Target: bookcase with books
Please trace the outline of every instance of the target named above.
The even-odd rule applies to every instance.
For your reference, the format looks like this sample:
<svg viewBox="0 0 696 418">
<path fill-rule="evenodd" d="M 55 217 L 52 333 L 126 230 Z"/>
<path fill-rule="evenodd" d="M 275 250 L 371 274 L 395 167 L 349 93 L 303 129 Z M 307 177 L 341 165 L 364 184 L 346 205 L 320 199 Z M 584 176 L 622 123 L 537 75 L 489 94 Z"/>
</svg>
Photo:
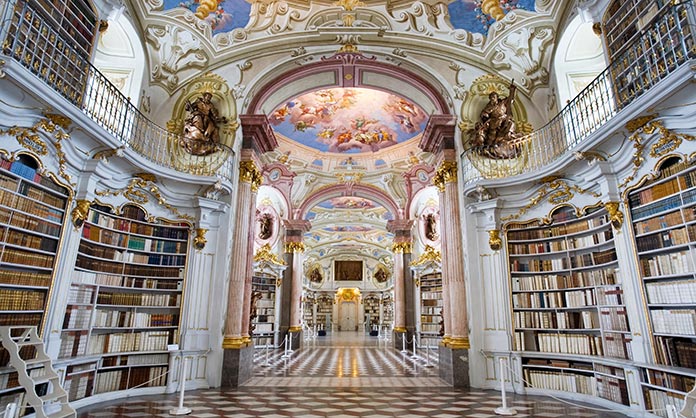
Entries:
<svg viewBox="0 0 696 418">
<path fill-rule="evenodd" d="M 66 216 L 67 205 L 70 199 L 69 191 L 41 172 L 37 161 L 28 155 L 21 154 L 13 161 L 0 158 L 0 325 L 17 325 L 36 326 L 38 333 L 42 334 L 49 296 L 54 282 L 53 276 Z M 0 345 L 0 411 L 9 403 L 21 404 L 24 392 L 18 381 L 18 373 L 8 366 L 10 353 Z M 27 346 L 20 349 L 21 358 L 34 358 L 34 346 Z"/>
<path fill-rule="evenodd" d="M 389 326 L 393 326 L 394 318 L 394 304 L 392 292 L 391 291 L 383 293 L 381 302 L 383 307 L 382 318 L 382 325 Z"/>
<path fill-rule="evenodd" d="M 642 378 L 645 403 L 655 408 L 667 405 L 682 405 L 685 394 L 693 388 L 696 375 L 696 267 L 694 260 L 696 253 L 696 165 L 678 157 L 671 157 L 664 160 L 654 176 L 628 193 L 628 199 L 638 260 L 638 266 L 644 292 L 651 330 L 655 367 L 643 370 Z"/>
<path fill-rule="evenodd" d="M 442 315 L 442 282 L 441 273 L 433 273 L 424 275 L 419 278 L 419 297 L 417 321 L 417 331 L 421 346 L 426 345 L 433 347 L 437 347 L 440 339 L 440 334 Z"/>
<path fill-rule="evenodd" d="M 144 210 L 134 205 L 124 205 L 119 213 L 109 207 L 93 203 L 82 227 L 81 236 L 61 333 L 61 344 L 57 359 L 67 364 L 64 385 L 72 401 L 102 393 L 127 389 L 142 385 L 146 387 L 165 386 L 169 361 L 168 345 L 178 343 L 180 313 L 188 247 L 189 225 L 185 223 L 156 220 L 148 217 Z"/>
<path fill-rule="evenodd" d="M 362 297 L 365 318 L 365 329 L 370 332 L 373 332 L 373 326 L 375 331 L 377 330 L 376 326 L 380 325 L 380 298 L 379 294 L 369 293 Z"/>
<path fill-rule="evenodd" d="M 255 310 L 251 323 L 253 328 L 252 335 L 255 345 L 265 346 L 275 344 L 277 331 L 276 318 L 276 306 L 277 302 L 276 293 L 276 278 L 268 276 L 254 275 L 252 278 L 252 290 L 257 296 L 255 304 Z"/>
<path fill-rule="evenodd" d="M 317 330 L 325 332 L 331 331 L 332 325 L 332 318 L 334 302 L 334 298 L 332 294 L 325 292 L 318 292 L 315 297 L 316 309 L 316 320 Z"/>
<path fill-rule="evenodd" d="M 579 217 L 574 207 L 562 206 L 552 212 L 548 224 L 538 220 L 511 223 L 506 226 L 508 255 L 510 267 L 514 346 L 520 353 L 524 375 L 533 388 L 578 393 L 599 397 L 625 405 L 629 404 L 622 364 L 632 359 L 630 328 L 627 317 L 612 228 L 605 210 L 599 206 L 588 209 Z M 618 359 L 614 363 L 606 359 Z"/>
</svg>

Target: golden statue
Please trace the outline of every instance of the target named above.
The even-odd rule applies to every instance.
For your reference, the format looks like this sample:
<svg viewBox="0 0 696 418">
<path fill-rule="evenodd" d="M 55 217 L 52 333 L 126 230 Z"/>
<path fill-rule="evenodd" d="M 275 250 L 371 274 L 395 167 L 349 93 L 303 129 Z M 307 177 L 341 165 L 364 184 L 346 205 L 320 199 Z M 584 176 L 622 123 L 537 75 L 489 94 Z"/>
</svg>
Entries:
<svg viewBox="0 0 696 418">
<path fill-rule="evenodd" d="M 188 152 L 193 155 L 200 156 L 208 155 L 217 151 L 219 142 L 219 130 L 217 124 L 222 123 L 227 123 L 226 117 L 220 117 L 218 111 L 212 101 L 212 93 L 206 92 L 193 102 L 186 100 L 185 109 L 191 114 L 185 120 L 183 132 L 183 137 L 180 141 L 180 145 Z"/>
<path fill-rule="evenodd" d="M 489 102 L 480 113 L 480 121 L 476 123 L 471 141 L 472 145 L 481 155 L 495 159 L 508 159 L 517 157 L 520 152 L 520 148 L 515 142 L 521 135 L 516 133 L 515 123 L 512 117 L 512 107 L 516 87 L 511 82 L 510 89 L 510 93 L 508 97 L 501 97 L 498 93 L 494 91 L 489 94 Z"/>
</svg>

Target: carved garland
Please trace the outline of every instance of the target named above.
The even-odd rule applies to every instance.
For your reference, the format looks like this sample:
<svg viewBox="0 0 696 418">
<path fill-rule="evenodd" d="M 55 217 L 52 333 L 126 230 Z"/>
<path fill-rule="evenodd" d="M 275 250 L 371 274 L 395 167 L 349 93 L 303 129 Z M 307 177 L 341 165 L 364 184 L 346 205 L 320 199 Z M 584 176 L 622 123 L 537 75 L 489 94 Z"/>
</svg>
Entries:
<svg viewBox="0 0 696 418">
<path fill-rule="evenodd" d="M 576 185 L 569 185 L 565 180 L 553 177 L 541 180 L 544 185 L 538 190 L 536 194 L 527 205 L 520 209 L 518 213 L 500 218 L 502 222 L 518 219 L 533 207 L 539 204 L 543 199 L 547 197 L 550 204 L 557 205 L 570 201 L 574 196 L 574 192 L 580 194 L 587 194 L 599 198 L 602 194 L 584 189 Z"/>
<path fill-rule="evenodd" d="M 193 222 L 194 218 L 192 216 L 179 212 L 177 208 L 166 202 L 166 200 L 155 183 L 156 179 L 154 175 L 147 173 L 138 173 L 129 183 L 126 187 L 116 190 L 95 190 L 96 196 L 116 196 L 121 195 L 130 201 L 134 203 L 142 205 L 149 202 L 148 192 L 154 197 L 159 205 L 167 209 L 177 217 L 183 219 Z"/>
</svg>

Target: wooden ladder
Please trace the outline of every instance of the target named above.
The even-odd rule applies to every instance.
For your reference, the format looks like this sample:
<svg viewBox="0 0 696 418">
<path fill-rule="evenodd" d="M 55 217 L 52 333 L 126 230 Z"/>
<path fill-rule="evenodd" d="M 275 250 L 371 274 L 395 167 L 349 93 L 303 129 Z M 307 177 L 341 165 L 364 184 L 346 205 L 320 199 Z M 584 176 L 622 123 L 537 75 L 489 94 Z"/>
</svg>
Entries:
<svg viewBox="0 0 696 418">
<path fill-rule="evenodd" d="M 50 359 L 45 352 L 43 342 L 38 336 L 36 326 L 0 326 L 0 341 L 10 356 L 10 365 L 18 372 L 18 381 L 25 391 L 25 395 L 19 409 L 24 412 L 28 408 L 34 408 L 36 418 L 61 418 L 76 417 L 76 411 L 69 404 L 67 394 L 60 384 L 60 379 L 53 367 Z"/>
</svg>

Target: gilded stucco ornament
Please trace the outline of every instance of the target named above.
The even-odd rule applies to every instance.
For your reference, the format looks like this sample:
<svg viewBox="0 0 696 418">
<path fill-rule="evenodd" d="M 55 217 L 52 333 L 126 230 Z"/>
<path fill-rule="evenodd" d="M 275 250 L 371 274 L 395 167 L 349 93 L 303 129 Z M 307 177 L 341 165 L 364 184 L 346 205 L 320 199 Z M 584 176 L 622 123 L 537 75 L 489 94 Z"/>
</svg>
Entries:
<svg viewBox="0 0 696 418">
<path fill-rule="evenodd" d="M 491 250 L 496 251 L 500 250 L 502 246 L 502 240 L 500 236 L 500 230 L 495 229 L 497 230 L 490 230 L 488 231 L 489 237 L 489 245 L 491 249 Z"/>
<path fill-rule="evenodd" d="M 608 213 L 610 221 L 614 229 L 619 230 L 622 226 L 624 219 L 624 215 L 619 209 L 619 202 L 608 202 L 604 205 Z"/>
<path fill-rule="evenodd" d="M 282 260 L 280 260 L 278 256 L 272 252 L 271 246 L 267 243 L 260 247 L 254 255 L 252 260 L 257 263 L 260 262 L 267 262 L 276 265 L 281 266 L 288 265 Z"/>
<path fill-rule="evenodd" d="M 457 165 L 456 161 L 443 161 L 438 168 L 432 180 L 433 184 L 437 187 L 440 192 L 445 192 L 445 183 L 457 182 Z"/>
<path fill-rule="evenodd" d="M 547 197 L 548 204 L 557 205 L 570 201 L 576 193 L 589 195 L 597 198 L 602 197 L 600 193 L 594 192 L 574 184 L 570 186 L 566 180 L 555 177 L 550 177 L 541 180 L 542 186 L 526 205 L 519 210 L 518 213 L 503 217 L 501 217 L 501 221 L 508 221 L 516 219 L 528 212 L 531 208 L 537 205 Z"/>
<path fill-rule="evenodd" d="M 393 253 L 398 254 L 408 254 L 412 252 L 412 244 L 411 242 L 407 242 L 403 241 L 405 242 L 396 242 L 392 244 L 392 248 L 391 249 Z"/>
<path fill-rule="evenodd" d="M 430 262 L 438 263 L 438 264 L 442 262 L 441 252 L 436 250 L 433 246 L 426 245 L 424 252 L 415 260 L 410 263 L 410 266 L 415 267 L 423 265 Z"/>
<path fill-rule="evenodd" d="M 199 228 L 195 229 L 195 235 L 193 239 L 193 245 L 196 250 L 202 250 L 205 246 L 207 242 L 207 240 L 205 236 L 208 231 L 208 229 L 202 228 Z"/>
<path fill-rule="evenodd" d="M 263 177 L 261 173 L 258 169 L 253 161 L 245 161 L 240 161 L 240 182 L 250 183 L 251 185 L 252 191 L 257 191 L 263 181 Z"/>
<path fill-rule="evenodd" d="M 91 205 L 91 201 L 87 200 L 77 200 L 75 206 L 71 212 L 71 218 L 73 225 L 77 228 L 81 227 L 87 218 L 89 210 Z"/>
<path fill-rule="evenodd" d="M 302 253 L 306 250 L 304 243 L 300 242 L 286 242 L 285 245 L 285 253 Z"/>
</svg>

